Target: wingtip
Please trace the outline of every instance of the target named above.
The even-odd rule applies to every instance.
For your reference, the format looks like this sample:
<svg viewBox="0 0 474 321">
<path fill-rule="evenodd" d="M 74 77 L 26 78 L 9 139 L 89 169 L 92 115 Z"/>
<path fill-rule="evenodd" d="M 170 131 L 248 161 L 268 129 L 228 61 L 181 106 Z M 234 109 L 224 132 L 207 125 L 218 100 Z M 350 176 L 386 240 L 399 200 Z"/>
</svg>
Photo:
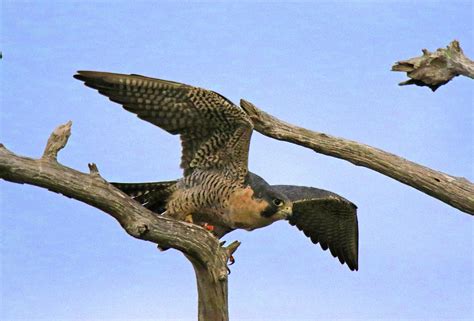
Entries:
<svg viewBox="0 0 474 321">
<path fill-rule="evenodd" d="M 75 74 L 80 74 L 84 75 L 89 74 L 102 74 L 106 72 L 97 71 L 87 70 L 79 70 L 75 72 L 77 73 Z"/>
<path fill-rule="evenodd" d="M 81 81 L 85 81 L 92 76 L 92 75 L 97 72 L 93 72 L 95 71 L 78 70 L 73 76 L 73 78 L 77 79 Z"/>
<path fill-rule="evenodd" d="M 356 262 L 346 262 L 346 263 L 350 270 L 355 272 L 358 271 L 358 263 Z"/>
<path fill-rule="evenodd" d="M 74 78 L 81 81 L 85 81 L 86 78 L 83 76 L 78 72 L 78 73 L 73 75 L 73 79 Z"/>
<path fill-rule="evenodd" d="M 73 79 L 74 78 L 81 81 L 88 87 L 98 90 L 101 88 L 106 87 L 113 86 L 115 79 L 108 76 L 115 76 L 118 74 L 114 74 L 105 72 L 95 71 L 79 70 L 73 75 Z"/>
<path fill-rule="evenodd" d="M 347 260 L 346 258 L 345 262 L 351 271 L 358 271 L 358 258 L 357 254 L 353 255 L 348 255 Z"/>
<path fill-rule="evenodd" d="M 97 71 L 83 70 L 79 70 L 72 76 L 75 78 L 81 80 L 95 78 L 101 78 L 108 75 L 115 75 L 112 73 Z"/>
</svg>

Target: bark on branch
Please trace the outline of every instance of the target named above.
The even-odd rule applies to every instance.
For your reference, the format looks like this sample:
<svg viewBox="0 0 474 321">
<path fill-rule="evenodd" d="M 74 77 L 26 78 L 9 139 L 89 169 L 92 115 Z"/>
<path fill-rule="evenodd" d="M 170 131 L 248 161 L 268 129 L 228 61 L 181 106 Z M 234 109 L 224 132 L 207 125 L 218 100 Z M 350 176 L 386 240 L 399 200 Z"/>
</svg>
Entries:
<svg viewBox="0 0 474 321">
<path fill-rule="evenodd" d="M 88 165 L 92 173 L 86 174 L 64 166 L 58 163 L 56 159 L 59 150 L 65 146 L 70 133 L 72 122 L 59 126 L 51 135 L 41 159 L 33 159 L 16 155 L 0 143 L 0 178 L 8 181 L 17 183 L 35 185 L 83 202 L 102 210 L 117 220 L 125 231 L 135 238 L 152 242 L 164 247 L 170 247 L 181 251 L 192 263 L 196 274 L 199 300 L 199 321 L 228 321 L 227 294 L 227 262 L 231 254 L 236 250 L 240 243 L 236 241 L 227 248 L 222 247 L 217 239 L 204 229 L 196 225 L 158 216 L 141 205 L 103 179 L 100 175 L 95 164 Z"/>
<path fill-rule="evenodd" d="M 319 153 L 346 160 L 358 166 L 364 166 L 412 187 L 440 200 L 468 214 L 474 215 L 474 185 L 466 179 L 461 177 L 454 177 L 444 173 L 436 171 L 373 147 L 356 142 L 301 128 L 282 121 L 264 112 L 249 102 L 242 99 L 240 103 L 242 108 L 246 111 L 253 121 L 255 130 L 266 136 L 279 140 L 285 141 L 309 148 Z"/>
<path fill-rule="evenodd" d="M 440 48 L 434 52 L 430 52 L 426 49 L 422 49 L 423 55 L 421 56 L 396 62 L 392 67 L 392 71 L 397 71 L 406 72 L 409 80 L 399 83 L 400 86 L 409 85 L 428 86 L 433 91 L 447 83 L 453 78 L 460 75 L 466 76 L 470 78 L 474 78 L 474 62 L 465 56 L 457 40 L 453 40 L 446 48 Z"/>
</svg>

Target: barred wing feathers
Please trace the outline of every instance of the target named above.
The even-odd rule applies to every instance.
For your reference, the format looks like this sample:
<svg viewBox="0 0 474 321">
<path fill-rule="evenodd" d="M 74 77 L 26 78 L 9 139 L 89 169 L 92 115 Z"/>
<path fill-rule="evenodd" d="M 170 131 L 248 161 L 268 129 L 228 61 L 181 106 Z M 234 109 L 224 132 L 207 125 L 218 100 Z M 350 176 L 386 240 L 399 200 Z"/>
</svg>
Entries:
<svg viewBox="0 0 474 321">
<path fill-rule="evenodd" d="M 243 180 L 247 172 L 248 152 L 253 126 L 251 120 L 243 110 L 216 92 L 175 82 L 142 76 L 90 71 L 79 71 L 74 77 L 84 82 L 86 86 L 96 89 L 112 101 L 120 104 L 127 110 L 135 114 L 140 118 L 158 126 L 172 134 L 179 134 L 182 142 L 182 159 L 181 166 L 184 170 L 185 176 L 191 174 L 194 169 L 222 169 L 231 177 Z"/>
<path fill-rule="evenodd" d="M 293 213 L 289 220 L 290 224 L 297 227 L 300 230 L 316 244 L 319 243 L 323 250 L 329 249 L 332 255 L 338 258 L 342 265 L 346 263 L 351 270 L 358 270 L 358 234 L 357 207 L 352 203 L 346 199 L 334 193 L 316 188 L 285 185 L 277 185 L 271 187 L 285 194 L 293 203 Z"/>
</svg>

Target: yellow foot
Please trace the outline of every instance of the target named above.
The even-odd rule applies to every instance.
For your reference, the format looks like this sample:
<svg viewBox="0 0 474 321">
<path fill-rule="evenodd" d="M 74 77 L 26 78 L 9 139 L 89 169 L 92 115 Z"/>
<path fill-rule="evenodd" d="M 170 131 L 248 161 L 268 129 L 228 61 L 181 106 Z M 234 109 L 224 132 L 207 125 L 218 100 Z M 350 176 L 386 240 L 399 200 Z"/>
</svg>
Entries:
<svg viewBox="0 0 474 321">
<path fill-rule="evenodd" d="M 184 221 L 189 223 L 193 223 L 193 219 L 192 214 L 187 214 L 184 220 Z"/>
</svg>

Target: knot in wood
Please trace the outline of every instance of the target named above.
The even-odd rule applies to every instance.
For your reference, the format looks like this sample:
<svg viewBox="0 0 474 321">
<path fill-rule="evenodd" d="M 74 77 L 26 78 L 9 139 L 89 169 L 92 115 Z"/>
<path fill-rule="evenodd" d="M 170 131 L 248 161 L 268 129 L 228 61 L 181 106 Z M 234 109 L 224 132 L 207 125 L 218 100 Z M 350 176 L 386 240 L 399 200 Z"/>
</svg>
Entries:
<svg viewBox="0 0 474 321">
<path fill-rule="evenodd" d="M 147 225 L 143 223 L 136 223 L 138 224 L 133 224 L 128 226 L 126 229 L 129 234 L 137 238 L 141 238 L 150 231 Z"/>
<path fill-rule="evenodd" d="M 226 281 L 228 276 L 229 272 L 225 271 L 226 272 L 221 272 L 218 277 L 218 279 L 221 283 L 222 282 Z"/>
</svg>

